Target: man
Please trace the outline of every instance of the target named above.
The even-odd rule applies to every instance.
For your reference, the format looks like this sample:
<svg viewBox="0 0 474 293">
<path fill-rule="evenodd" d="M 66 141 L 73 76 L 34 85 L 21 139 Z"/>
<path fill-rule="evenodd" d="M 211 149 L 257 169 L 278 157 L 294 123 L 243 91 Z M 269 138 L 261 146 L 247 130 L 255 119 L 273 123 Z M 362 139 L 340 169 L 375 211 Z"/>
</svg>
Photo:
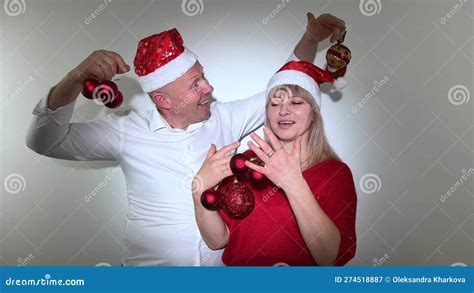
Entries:
<svg viewBox="0 0 474 293">
<path fill-rule="evenodd" d="M 122 257 L 122 265 L 168 265 L 181 266 L 220 265 L 222 251 L 211 251 L 203 241 L 196 224 L 191 189 L 191 181 L 204 160 L 212 142 L 219 148 L 234 143 L 223 150 L 236 148 L 239 140 L 264 123 L 265 97 L 262 93 L 248 99 L 225 103 L 209 103 L 213 88 L 205 78 L 202 66 L 193 53 L 183 46 L 183 42 L 177 30 L 173 29 L 146 38 L 140 41 L 134 63 L 138 79 L 144 91 L 148 93 L 156 107 L 152 110 L 139 113 L 134 112 L 109 114 L 104 118 L 84 123 L 70 123 L 76 98 L 81 90 L 82 84 L 87 78 L 110 80 L 114 75 L 127 72 L 130 68 L 117 53 L 103 50 L 95 51 L 61 80 L 33 110 L 34 117 L 27 135 L 27 146 L 37 153 L 54 158 L 73 160 L 114 160 L 118 162 L 125 176 L 127 184 L 128 204 L 127 223 L 124 233 L 124 240 L 127 248 Z M 314 61 L 318 43 L 330 36 L 333 42 L 341 38 L 346 26 L 343 21 L 329 14 L 324 14 L 317 18 L 308 12 L 307 30 L 295 49 L 294 54 L 301 60 Z"/>
</svg>

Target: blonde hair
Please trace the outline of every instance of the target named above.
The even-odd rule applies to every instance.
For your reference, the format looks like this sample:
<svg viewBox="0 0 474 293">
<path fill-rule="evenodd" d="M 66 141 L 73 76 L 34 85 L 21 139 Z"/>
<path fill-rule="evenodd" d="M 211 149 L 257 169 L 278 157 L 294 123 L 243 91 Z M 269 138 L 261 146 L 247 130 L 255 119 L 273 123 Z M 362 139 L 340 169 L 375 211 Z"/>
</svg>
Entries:
<svg viewBox="0 0 474 293">
<path fill-rule="evenodd" d="M 277 91 L 282 90 L 286 92 L 291 97 L 297 96 L 304 99 L 312 107 L 312 121 L 308 129 L 307 158 L 302 163 L 305 170 L 329 158 L 341 161 L 341 160 L 330 145 L 325 133 L 322 117 L 319 108 L 316 104 L 314 99 L 308 91 L 297 85 L 286 84 L 284 85 L 276 86 L 270 91 L 267 98 L 266 109 L 267 111 L 271 99 Z M 268 119 L 268 115 L 266 115 L 265 122 L 265 126 L 272 130 Z"/>
</svg>

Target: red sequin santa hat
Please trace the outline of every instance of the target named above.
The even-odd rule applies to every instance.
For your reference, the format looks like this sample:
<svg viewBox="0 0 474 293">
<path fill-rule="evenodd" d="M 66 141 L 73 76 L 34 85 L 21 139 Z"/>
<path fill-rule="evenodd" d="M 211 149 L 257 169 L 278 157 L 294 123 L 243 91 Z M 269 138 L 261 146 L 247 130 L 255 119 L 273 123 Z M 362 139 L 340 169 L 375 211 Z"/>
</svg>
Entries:
<svg viewBox="0 0 474 293">
<path fill-rule="evenodd" d="M 269 81 L 266 92 L 267 96 L 274 87 L 284 85 L 297 85 L 308 91 L 312 95 L 315 100 L 317 105 L 320 107 L 321 103 L 321 95 L 319 85 L 326 82 L 333 83 L 333 87 L 337 89 L 342 89 L 346 82 L 341 78 L 335 79 L 331 72 L 324 70 L 309 62 L 303 61 L 290 61 L 277 71 L 277 72 Z"/>
<path fill-rule="evenodd" d="M 193 66 L 197 61 L 197 56 L 183 45 L 183 40 L 177 29 L 174 28 L 167 31 L 152 35 L 140 40 L 134 60 L 135 73 L 137 74 L 140 85 L 145 92 L 151 92 L 175 80 L 181 76 Z"/>
</svg>

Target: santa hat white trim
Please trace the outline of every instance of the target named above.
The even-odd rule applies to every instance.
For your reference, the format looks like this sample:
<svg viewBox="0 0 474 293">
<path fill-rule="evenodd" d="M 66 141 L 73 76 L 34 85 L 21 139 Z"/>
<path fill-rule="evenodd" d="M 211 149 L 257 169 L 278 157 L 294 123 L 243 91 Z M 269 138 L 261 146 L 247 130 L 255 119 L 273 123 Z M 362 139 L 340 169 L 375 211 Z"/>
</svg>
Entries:
<svg viewBox="0 0 474 293">
<path fill-rule="evenodd" d="M 191 68 L 198 60 L 196 55 L 191 51 L 184 47 L 184 51 L 177 57 L 166 64 L 156 69 L 155 71 L 144 76 L 138 76 L 139 82 L 143 90 L 148 93 L 153 91 L 179 78 Z"/>
<path fill-rule="evenodd" d="M 286 84 L 297 85 L 308 91 L 313 97 L 319 108 L 321 104 L 321 95 L 320 90 L 318 85 L 313 78 L 304 73 L 300 71 L 294 70 L 283 70 L 276 73 L 270 80 L 267 87 L 266 96 L 268 97 L 269 93 L 274 87 L 284 85 Z"/>
</svg>

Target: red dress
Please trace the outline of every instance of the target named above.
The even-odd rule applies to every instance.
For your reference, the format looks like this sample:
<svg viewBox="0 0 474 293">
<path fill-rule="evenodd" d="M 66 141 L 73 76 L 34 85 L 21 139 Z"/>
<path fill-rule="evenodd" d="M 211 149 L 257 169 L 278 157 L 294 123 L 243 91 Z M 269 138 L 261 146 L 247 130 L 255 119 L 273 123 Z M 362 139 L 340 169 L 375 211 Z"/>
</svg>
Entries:
<svg viewBox="0 0 474 293">
<path fill-rule="evenodd" d="M 317 266 L 308 249 L 299 230 L 295 216 L 283 191 L 272 184 L 263 190 L 255 190 L 249 182 L 243 181 L 255 194 L 255 208 L 249 216 L 242 220 L 232 219 L 219 210 L 219 213 L 229 228 L 230 233 L 228 242 L 223 254 L 222 261 L 229 266 L 266 266 L 279 265 L 302 266 Z M 357 198 L 351 171 L 345 163 L 332 159 L 328 159 L 304 171 L 303 175 L 320 206 L 337 227 L 341 236 L 339 250 L 335 265 L 342 266 L 354 257 L 356 249 L 356 237 L 355 226 Z M 254 155 L 251 150 L 245 153 L 250 156 Z"/>
</svg>

